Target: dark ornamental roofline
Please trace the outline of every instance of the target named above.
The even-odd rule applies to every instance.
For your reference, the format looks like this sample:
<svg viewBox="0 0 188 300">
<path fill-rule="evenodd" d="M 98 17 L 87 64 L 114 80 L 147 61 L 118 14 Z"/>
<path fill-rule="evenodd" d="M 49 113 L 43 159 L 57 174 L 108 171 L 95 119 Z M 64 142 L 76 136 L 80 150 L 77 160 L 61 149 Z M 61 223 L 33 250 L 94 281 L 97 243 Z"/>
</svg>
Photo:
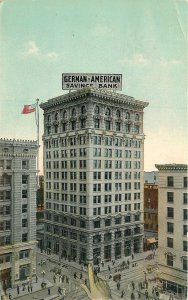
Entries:
<svg viewBox="0 0 188 300">
<path fill-rule="evenodd" d="M 46 102 L 41 103 L 39 106 L 44 110 L 51 107 L 59 105 L 63 103 L 88 96 L 90 96 L 97 97 L 102 99 L 113 100 L 116 102 L 129 104 L 130 105 L 144 108 L 148 106 L 149 103 L 143 101 L 137 100 L 133 97 L 122 94 L 107 90 L 103 89 L 89 88 L 84 88 L 76 91 L 65 94 L 54 98 L 50 99 Z"/>
<path fill-rule="evenodd" d="M 164 170 L 168 170 L 172 171 L 170 170 L 178 171 L 182 170 L 183 171 L 187 171 L 188 169 L 188 165 L 186 164 L 177 164 L 173 163 L 175 164 L 155 164 L 155 166 L 159 171 Z"/>
</svg>

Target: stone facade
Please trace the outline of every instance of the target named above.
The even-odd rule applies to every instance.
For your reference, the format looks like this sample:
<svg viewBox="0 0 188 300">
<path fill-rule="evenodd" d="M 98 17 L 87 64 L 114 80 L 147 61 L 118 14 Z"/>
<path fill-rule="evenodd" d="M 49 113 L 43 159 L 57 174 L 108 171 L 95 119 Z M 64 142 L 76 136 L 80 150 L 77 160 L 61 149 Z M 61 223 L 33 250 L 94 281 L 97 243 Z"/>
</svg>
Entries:
<svg viewBox="0 0 188 300">
<path fill-rule="evenodd" d="M 36 159 L 38 147 L 35 141 L 16 140 L 0 139 L 0 264 L 2 285 L 6 288 L 25 280 L 29 280 L 32 276 L 36 274 L 36 186 Z"/>
<path fill-rule="evenodd" d="M 167 164 L 165 165 L 156 165 L 156 167 L 159 171 L 159 190 L 158 213 L 158 226 L 159 248 L 158 257 L 160 272 L 160 276 L 163 281 L 164 288 L 171 290 L 178 294 L 182 294 L 186 295 L 187 277 L 187 248 L 188 244 L 187 239 L 187 233 L 188 229 L 187 220 L 187 197 L 188 195 L 187 190 L 188 184 L 187 169 L 187 165 L 179 164 Z"/>
<path fill-rule="evenodd" d="M 44 111 L 44 180 L 45 220 L 44 247 L 51 249 L 62 257 L 66 257 L 81 262 L 92 262 L 97 263 L 102 260 L 106 261 L 131 255 L 132 252 L 143 252 L 143 171 L 144 145 L 143 122 L 143 110 L 149 103 L 136 100 L 132 97 L 121 94 L 93 89 L 84 89 L 49 100 L 39 105 Z"/>
</svg>

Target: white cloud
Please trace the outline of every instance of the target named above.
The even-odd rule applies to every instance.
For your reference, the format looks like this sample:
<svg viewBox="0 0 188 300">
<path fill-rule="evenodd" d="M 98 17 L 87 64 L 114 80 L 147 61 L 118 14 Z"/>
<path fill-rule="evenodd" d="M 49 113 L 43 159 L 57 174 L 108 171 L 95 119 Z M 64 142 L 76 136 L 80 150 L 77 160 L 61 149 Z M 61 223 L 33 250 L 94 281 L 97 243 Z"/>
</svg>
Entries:
<svg viewBox="0 0 188 300">
<path fill-rule="evenodd" d="M 168 60 L 162 59 L 160 61 L 160 65 L 163 66 L 176 65 L 181 64 L 181 61 L 179 60 L 174 60 L 176 59 L 172 60 Z"/>
<path fill-rule="evenodd" d="M 130 58 L 125 58 L 119 61 L 122 64 L 128 64 L 143 65 L 147 65 L 150 61 L 146 58 L 142 55 L 144 54 L 138 53 L 136 54 L 135 54 Z"/>
<path fill-rule="evenodd" d="M 60 55 L 58 53 L 54 52 L 50 52 L 46 54 L 47 57 L 51 59 L 55 59 Z"/>
<path fill-rule="evenodd" d="M 27 41 L 26 48 L 26 54 L 29 55 L 38 55 L 40 53 L 39 48 L 36 44 L 36 42 L 34 41 L 29 41 L 28 43 Z"/>
<path fill-rule="evenodd" d="M 25 51 L 23 53 L 24 55 L 29 56 L 36 57 L 40 59 L 51 59 L 51 60 L 55 59 L 59 57 L 59 55 L 58 53 L 54 51 L 50 52 L 45 52 L 47 53 L 42 52 L 36 42 L 37 41 L 31 40 L 25 43 Z"/>
</svg>

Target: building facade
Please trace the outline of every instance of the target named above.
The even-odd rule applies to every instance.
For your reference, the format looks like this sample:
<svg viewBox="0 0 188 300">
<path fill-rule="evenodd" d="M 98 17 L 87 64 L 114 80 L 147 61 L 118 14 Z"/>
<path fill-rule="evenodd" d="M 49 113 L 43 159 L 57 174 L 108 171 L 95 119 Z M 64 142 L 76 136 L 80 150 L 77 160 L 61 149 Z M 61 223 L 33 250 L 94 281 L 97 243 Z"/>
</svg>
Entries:
<svg viewBox="0 0 188 300">
<path fill-rule="evenodd" d="M 33 141 L 17 140 L 0 139 L 0 278 L 2 285 L 5 289 L 21 282 L 29 279 L 36 274 L 36 159 L 38 148 L 37 143 Z"/>
<path fill-rule="evenodd" d="M 82 89 L 50 100 L 40 105 L 44 112 L 44 177 L 45 221 L 44 246 L 51 249 L 62 257 L 66 257 L 81 262 L 92 262 L 97 263 L 101 260 L 106 261 L 127 256 L 134 252 L 143 252 L 143 168 L 144 146 L 143 121 L 143 110 L 149 103 L 136 100 L 132 97 L 121 94 L 93 89 Z"/>
<path fill-rule="evenodd" d="M 187 204 L 188 194 L 187 190 L 188 184 L 187 169 L 188 171 L 187 165 L 179 164 L 165 164 L 163 165 L 156 165 L 156 167 L 159 171 L 159 188 L 158 217 L 158 226 L 159 247 L 158 258 L 160 273 L 159 275 L 163 282 L 163 287 L 176 293 L 179 295 L 184 295 L 186 299 L 187 274 L 187 251 L 188 247 L 187 236 L 188 229 L 187 220 Z"/>
</svg>

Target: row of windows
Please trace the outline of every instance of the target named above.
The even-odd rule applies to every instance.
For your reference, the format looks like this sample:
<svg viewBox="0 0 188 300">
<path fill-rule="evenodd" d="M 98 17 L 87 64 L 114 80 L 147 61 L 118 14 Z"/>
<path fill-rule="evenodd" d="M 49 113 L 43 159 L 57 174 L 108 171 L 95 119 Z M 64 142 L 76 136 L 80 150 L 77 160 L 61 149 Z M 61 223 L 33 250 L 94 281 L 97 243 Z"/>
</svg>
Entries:
<svg viewBox="0 0 188 300">
<path fill-rule="evenodd" d="M 113 222 L 111 219 L 100 220 L 96 220 L 92 221 L 94 229 L 97 223 L 99 227 L 96 228 L 100 228 L 100 226 L 105 224 L 105 226 L 118 225 L 122 224 L 124 220 L 124 223 L 129 223 L 137 221 L 140 221 L 140 215 L 138 214 L 134 215 L 129 215 L 122 217 L 115 217 Z M 46 215 L 46 220 L 50 220 L 51 221 L 53 217 L 53 221 L 55 222 L 60 223 L 67 225 L 76 226 L 80 225 L 80 227 L 86 228 L 86 224 L 87 224 L 85 220 L 77 220 L 74 218 L 65 216 L 59 217 L 61 216 L 55 215 L 53 216 L 51 213 L 47 212 Z M 58 225 L 57 228 L 59 229 Z"/>
<path fill-rule="evenodd" d="M 174 187 L 174 177 L 172 176 L 167 176 L 167 186 L 170 187 Z M 182 181 L 183 179 L 183 187 L 186 188 L 188 187 L 188 177 L 183 177 Z"/>
<path fill-rule="evenodd" d="M 173 267 L 174 263 L 174 259 L 173 255 L 167 255 L 166 261 L 167 265 Z M 182 261 L 182 268 L 185 272 L 186 271 L 188 270 L 187 265 L 187 258 L 183 258 Z"/>
<path fill-rule="evenodd" d="M 141 148 L 141 141 L 139 140 L 131 139 L 113 138 L 115 137 L 105 136 L 104 139 L 101 135 L 97 135 L 92 137 L 94 146 L 95 145 L 116 146 L 121 147 L 123 146 L 129 148 Z M 65 138 L 61 138 L 60 140 L 56 138 L 45 142 L 46 148 L 46 149 L 57 148 L 60 146 L 63 147 L 68 147 L 68 145 L 72 146 L 79 145 L 85 145 L 89 142 L 88 141 L 85 135 L 80 135 L 78 138 L 74 136 L 74 137 Z"/>
<path fill-rule="evenodd" d="M 51 202 L 46 202 L 46 208 L 49 209 L 53 209 L 57 211 L 61 209 L 64 212 L 73 213 L 71 214 L 76 214 L 79 212 L 80 215 L 86 215 L 86 208 L 84 207 L 80 207 L 63 204 L 62 205 L 55 203 L 52 204 Z M 124 205 L 126 206 L 120 205 L 115 205 L 114 208 L 111 206 L 99 207 L 93 208 L 93 215 L 96 216 L 96 215 L 109 214 L 114 212 L 116 212 L 114 213 L 126 211 L 124 212 L 130 212 L 131 210 L 131 205 Z M 140 209 L 140 203 L 135 203 L 132 205 L 133 209 L 134 210 L 139 211 Z M 25 226 L 21 225 L 23 226 L 21 227 L 27 227 Z M 83 201 L 82 204 L 84 204 Z"/>
<path fill-rule="evenodd" d="M 140 125 L 136 124 L 133 125 L 128 122 L 124 124 L 124 127 L 122 122 L 115 122 L 115 129 L 113 122 L 110 120 L 104 120 L 104 129 L 102 125 L 102 120 L 98 119 L 99 118 L 94 118 L 94 124 L 93 124 L 95 129 L 115 130 L 117 132 L 133 133 L 137 134 L 141 133 L 141 129 Z M 52 126 L 50 125 L 46 126 L 46 134 L 48 135 L 52 134 L 56 134 L 60 132 L 74 131 L 78 129 L 85 129 L 87 125 L 86 121 L 86 117 L 85 119 L 80 119 L 78 124 L 77 120 L 72 120 L 68 123 L 67 121 L 62 123 L 60 128 L 60 124 L 55 124 Z"/>
<path fill-rule="evenodd" d="M 129 169 L 133 168 L 136 169 L 140 169 L 141 167 L 141 162 L 139 161 L 135 161 L 132 163 L 131 161 L 127 161 L 115 160 L 116 161 L 110 160 L 103 160 L 105 161 L 99 160 L 93 160 L 93 168 L 96 169 L 101 169 L 103 164 L 104 169 L 105 168 L 112 169 L 113 167 L 116 169 L 123 169 L 121 168 Z M 61 167 L 62 169 L 66 169 L 70 168 L 71 169 L 75 169 L 78 167 L 84 169 L 82 168 L 87 168 L 87 160 L 79 160 L 79 165 L 77 160 L 72 160 L 68 161 L 61 161 L 61 165 L 59 161 L 53 161 L 53 165 L 51 161 L 47 162 L 46 163 L 46 169 L 58 169 Z"/>
<path fill-rule="evenodd" d="M 175 223 L 167 222 L 167 233 L 174 233 L 174 224 Z M 186 236 L 188 232 L 188 225 L 183 225 L 183 235 L 185 235 Z"/>
<path fill-rule="evenodd" d="M 65 110 L 61 113 L 62 119 L 68 119 L 68 113 L 70 117 L 76 117 L 77 114 L 86 114 L 86 107 L 84 104 L 80 109 L 73 107 L 69 112 L 66 110 Z M 140 121 L 140 116 L 137 112 L 133 114 L 127 111 L 126 111 L 124 116 L 126 120 L 134 119 L 136 122 Z M 52 118 L 54 121 L 58 121 L 60 118 L 60 114 L 57 112 L 56 112 L 52 115 L 48 114 L 47 117 L 47 122 L 50 123 L 52 122 Z M 111 108 L 107 107 L 104 112 L 107 117 L 112 116 L 112 114 L 113 110 Z M 94 108 L 94 114 L 96 115 L 101 114 L 102 110 L 101 109 L 97 104 Z M 121 112 L 118 108 L 115 112 L 115 116 L 118 118 L 119 118 L 123 117 L 122 110 Z"/>
<path fill-rule="evenodd" d="M 167 217 L 170 218 L 174 218 L 174 208 L 172 207 L 167 207 Z M 188 218 L 188 209 L 183 209 L 182 214 L 183 220 L 187 220 Z"/>
<path fill-rule="evenodd" d="M 133 157 L 136 158 L 140 158 L 141 156 L 141 151 L 137 151 L 125 150 L 123 153 L 123 150 L 116 149 L 114 150 L 110 148 L 106 149 L 108 148 L 103 149 L 101 148 L 93 148 L 93 156 L 97 156 L 112 157 L 117 157 L 121 158 L 122 157 L 129 158 Z M 65 150 L 61 150 L 61 158 L 76 157 L 78 152 L 80 157 L 86 156 L 86 152 L 87 153 L 85 148 L 76 149 L 74 148 L 75 149 Z M 59 150 L 54 150 L 53 153 L 53 158 L 59 158 Z M 48 151 L 46 153 L 46 159 L 51 159 L 51 153 L 52 152 Z M 103 156 L 102 154 L 103 151 Z"/>
<path fill-rule="evenodd" d="M 62 193 L 64 194 L 56 193 L 46 192 L 46 200 L 50 200 L 59 201 L 59 200 L 66 201 L 74 202 L 76 203 L 79 196 L 79 202 L 79 203 L 83 203 L 86 204 L 86 197 L 87 196 L 83 195 L 78 196 L 77 194 L 68 194 Z M 94 195 L 93 198 L 93 202 L 94 204 L 98 203 L 102 203 L 102 202 L 106 203 L 110 203 L 114 201 L 123 201 L 123 200 L 127 201 L 131 201 L 131 193 L 126 193 L 124 194 L 106 195 L 103 196 L 99 195 Z M 134 193 L 134 200 L 140 200 L 140 193 Z M 22 211 L 23 209 L 23 204 L 22 206 Z"/>
<path fill-rule="evenodd" d="M 174 199 L 175 201 L 174 196 L 174 192 L 167 192 L 167 202 L 170 203 L 174 203 Z M 183 193 L 183 204 L 188 204 L 188 193 Z M 178 197 L 178 201 L 179 203 L 179 199 Z"/>
<path fill-rule="evenodd" d="M 126 182 L 124 183 L 113 183 L 115 184 L 110 183 L 106 183 L 103 185 L 99 183 L 95 184 L 93 184 L 93 192 L 102 192 L 100 191 L 110 192 L 114 190 L 115 191 L 119 191 L 132 190 L 130 189 L 134 188 L 134 190 L 140 190 L 140 182 L 135 182 L 133 187 L 130 182 Z M 70 191 L 76 192 L 77 191 L 81 192 L 85 192 L 87 191 L 87 187 L 86 184 L 82 183 L 81 183 L 77 185 L 77 183 L 72 183 L 68 184 L 67 182 L 58 183 L 60 182 L 54 182 L 53 184 L 53 189 L 55 190 Z M 27 190 L 22 190 L 22 199 L 27 198 L 28 194 L 27 195 Z M 51 189 L 52 187 L 52 186 L 51 182 L 46 182 L 46 189 Z"/>
</svg>

